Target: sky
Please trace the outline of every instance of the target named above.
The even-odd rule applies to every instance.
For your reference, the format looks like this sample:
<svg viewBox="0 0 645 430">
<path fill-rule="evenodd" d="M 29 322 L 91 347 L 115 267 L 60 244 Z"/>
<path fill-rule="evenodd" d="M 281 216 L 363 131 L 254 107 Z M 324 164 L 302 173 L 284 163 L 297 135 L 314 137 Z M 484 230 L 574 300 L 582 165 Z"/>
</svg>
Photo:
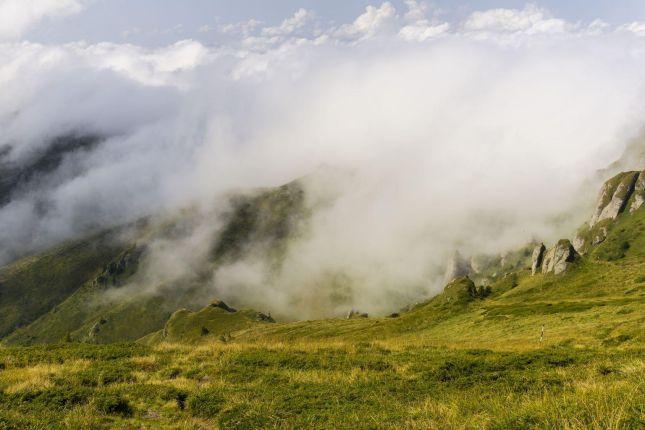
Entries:
<svg viewBox="0 0 645 430">
<path fill-rule="evenodd" d="M 0 264 L 103 228 L 126 224 L 145 217 L 172 217 L 189 206 L 201 214 L 198 228 L 176 243 L 155 247 L 149 258 L 160 282 L 182 276 L 206 257 L 220 214 L 228 210 L 228 193 L 280 185 L 304 177 L 308 204 L 314 209 L 308 232 L 291 245 L 280 273 L 273 272 L 261 246 L 245 260 L 216 268 L 212 297 L 246 299 L 244 306 L 266 306 L 285 314 L 297 307 L 300 316 L 321 316 L 348 311 L 332 307 L 324 279 L 352 279 L 348 304 L 369 312 L 387 312 L 441 290 L 447 260 L 458 250 L 465 258 L 506 253 L 537 239 L 549 245 L 572 234 L 589 216 L 606 168 L 621 157 L 628 145 L 642 145 L 645 108 L 645 18 L 640 2 L 536 2 L 322 1 L 0 0 L 0 166 L 20 172 L 56 148 L 57 139 L 86 135 L 98 139 L 94 145 L 69 149 L 53 169 L 23 180 L 6 196 L 0 196 Z M 619 168 L 643 169 L 635 160 L 627 160 Z"/>
<path fill-rule="evenodd" d="M 46 9 L 49 4 L 67 5 L 67 12 L 50 15 L 59 17 L 51 20 L 44 16 L 44 25 L 29 25 L 20 35 L 33 41 L 45 43 L 60 43 L 81 40 L 91 43 L 102 42 L 126 42 L 154 46 L 166 44 L 179 39 L 191 38 L 207 44 L 222 43 L 223 38 L 215 32 L 204 32 L 203 28 L 256 19 L 267 25 L 277 25 L 287 16 L 292 15 L 301 8 L 315 12 L 317 19 L 327 23 L 338 23 L 351 21 L 373 2 L 368 0 L 245 0 L 39 0 L 32 3 Z M 554 15 L 572 22 L 589 22 L 600 19 L 610 24 L 617 24 L 645 20 L 645 2 L 638 0 L 544 0 L 530 3 L 548 10 Z M 475 11 L 499 8 L 522 9 L 528 3 L 521 0 L 434 0 L 427 3 L 430 10 L 435 14 L 451 21 L 462 19 Z M 399 9 L 405 9 L 404 0 L 392 0 L 392 5 Z M 3 0 L 0 4 L 29 3 L 33 1 Z"/>
</svg>

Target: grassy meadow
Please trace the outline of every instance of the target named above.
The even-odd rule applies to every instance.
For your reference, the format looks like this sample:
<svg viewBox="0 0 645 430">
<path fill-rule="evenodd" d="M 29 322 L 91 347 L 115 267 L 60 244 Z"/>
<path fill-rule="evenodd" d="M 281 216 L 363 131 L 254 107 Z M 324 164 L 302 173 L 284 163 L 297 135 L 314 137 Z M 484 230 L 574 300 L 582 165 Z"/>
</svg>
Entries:
<svg viewBox="0 0 645 430">
<path fill-rule="evenodd" d="M 255 325 L 231 332 L 224 323 L 222 332 L 214 330 L 188 342 L 164 341 L 98 345 L 67 343 L 0 349 L 0 428 L 123 428 L 142 429 L 314 428 L 523 429 L 527 428 L 578 429 L 641 429 L 645 421 L 645 356 L 643 352 L 645 279 L 636 275 L 644 269 L 640 259 L 628 259 L 600 266 L 581 264 L 576 270 L 562 277 L 523 274 L 508 276 L 492 286 L 492 294 L 487 299 L 446 301 L 441 295 L 397 317 L 344 319 Z M 540 342 L 541 326 L 545 326 L 545 336 Z"/>
</svg>

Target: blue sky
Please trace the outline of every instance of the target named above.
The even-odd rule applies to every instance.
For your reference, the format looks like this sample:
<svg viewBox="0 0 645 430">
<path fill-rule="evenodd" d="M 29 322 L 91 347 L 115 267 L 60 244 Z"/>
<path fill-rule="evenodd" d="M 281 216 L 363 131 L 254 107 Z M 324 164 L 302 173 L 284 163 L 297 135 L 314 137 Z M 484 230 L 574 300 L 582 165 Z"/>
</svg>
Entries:
<svg viewBox="0 0 645 430">
<path fill-rule="evenodd" d="M 80 40 L 85 40 L 90 43 L 105 41 L 120 42 L 126 41 L 144 45 L 164 45 L 180 39 L 191 38 L 207 43 L 218 43 L 217 37 L 212 34 L 206 35 L 197 31 L 201 26 L 243 21 L 254 18 L 268 25 L 276 25 L 300 8 L 313 11 L 321 21 L 341 23 L 350 22 L 364 11 L 367 5 L 380 5 L 380 0 L 170 0 L 93 0 L 82 12 L 59 19 L 48 19 L 31 29 L 26 35 L 30 40 L 49 43 L 57 43 Z M 616 24 L 645 20 L 645 0 L 545 0 L 530 2 L 519 0 L 435 0 L 426 2 L 432 7 L 441 10 L 441 18 L 451 21 L 462 19 L 474 11 L 495 8 L 523 8 L 528 2 L 547 9 L 555 16 L 573 22 L 581 21 L 588 22 L 598 18 L 610 24 Z M 391 0 L 397 11 L 405 11 L 404 0 Z"/>
</svg>

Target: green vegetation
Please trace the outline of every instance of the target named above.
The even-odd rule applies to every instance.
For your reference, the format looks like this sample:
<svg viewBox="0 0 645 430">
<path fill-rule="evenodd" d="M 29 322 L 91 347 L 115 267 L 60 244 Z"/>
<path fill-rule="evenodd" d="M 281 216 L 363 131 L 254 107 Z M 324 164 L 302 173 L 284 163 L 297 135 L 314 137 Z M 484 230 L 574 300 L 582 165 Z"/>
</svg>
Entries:
<svg viewBox="0 0 645 430">
<path fill-rule="evenodd" d="M 196 312 L 183 309 L 176 312 L 171 316 L 161 333 L 153 333 L 150 337 L 142 339 L 145 343 L 152 342 L 152 339 L 171 342 L 195 343 L 204 341 L 207 336 L 224 341 L 230 338 L 230 333 L 251 327 L 258 324 L 274 322 L 269 316 L 252 310 L 243 310 L 237 311 L 228 307 L 220 301 L 214 303 Z"/>
<path fill-rule="evenodd" d="M 229 428 L 505 428 L 641 428 L 643 415 L 642 350 L 616 347 L 582 348 L 551 342 L 520 351 L 473 348 L 445 348 L 428 344 L 420 336 L 416 342 L 389 340 L 366 342 L 343 341 L 269 342 L 208 342 L 197 348 L 181 344 L 162 344 L 154 348 L 131 345 L 76 346 L 13 348 L 0 351 L 5 368 L 0 377 L 0 424 L 7 428 Z"/>
<path fill-rule="evenodd" d="M 155 239 L 171 237 L 190 223 L 190 213 L 156 226 L 145 225 L 133 229 L 128 242 L 117 241 L 109 233 L 67 245 L 53 251 L 21 260 L 0 271 L 0 336 L 5 344 L 26 345 L 41 343 L 54 343 L 65 340 L 99 343 L 134 341 L 142 337 L 163 329 L 170 316 L 179 308 L 198 311 L 210 297 L 211 279 L 203 273 L 210 273 L 217 264 L 243 256 L 247 248 L 261 246 L 267 249 L 266 256 L 278 265 L 286 248 L 288 238 L 298 233 L 307 217 L 303 191 L 297 181 L 274 189 L 257 191 L 233 199 L 231 212 L 214 242 L 212 260 L 193 278 L 180 280 L 181 285 L 157 285 L 142 292 L 135 288 L 128 288 L 129 283 L 138 284 L 137 273 L 139 260 L 145 253 L 146 245 Z"/>
<path fill-rule="evenodd" d="M 123 250 L 111 240 L 108 232 L 88 239 L 69 243 L 37 256 L 24 258 L 0 269 L 0 337 L 4 337 L 19 327 L 27 325 L 51 310 L 82 286 L 86 282 L 93 278 L 103 269 L 105 264 L 117 256 Z"/>
<path fill-rule="evenodd" d="M 217 241 L 213 249 L 213 261 L 219 261 L 228 259 L 234 260 L 242 256 L 249 245 L 265 244 L 277 261 L 284 251 L 287 237 L 297 233 L 308 212 L 304 209 L 304 191 L 297 181 L 272 190 L 268 190 L 248 196 L 237 197 L 233 202 L 233 207 L 225 227 L 220 233 Z"/>
<path fill-rule="evenodd" d="M 607 225 L 607 237 L 562 274 L 529 274 L 526 249 L 514 254 L 511 272 L 489 277 L 493 280 L 486 288 L 467 278 L 455 279 L 438 296 L 388 317 L 367 317 L 274 323 L 269 316 L 250 310 L 235 310 L 216 300 L 210 305 L 177 310 L 184 302 L 198 303 L 203 291 L 198 282 L 181 290 L 186 296 L 173 296 L 171 285 L 161 295 L 131 296 L 111 302 L 95 302 L 99 292 L 118 291 L 135 275 L 135 269 L 114 270 L 133 248 L 111 251 L 74 288 L 67 286 L 69 295 L 28 326 L 9 334 L 0 350 L 0 429 L 69 428 L 195 429 L 228 428 L 477 429 L 641 429 L 645 421 L 645 330 L 645 241 L 643 237 L 644 207 Z M 283 237 L 273 220 L 247 208 L 251 220 L 225 231 L 228 242 L 219 242 L 220 258 L 229 258 L 245 249 L 237 241 L 272 241 Z M 12 346 L 45 341 L 48 345 Z M 38 264 L 38 257 L 19 264 Z M 6 280 L 11 278 L 13 272 L 3 272 Z"/>
</svg>

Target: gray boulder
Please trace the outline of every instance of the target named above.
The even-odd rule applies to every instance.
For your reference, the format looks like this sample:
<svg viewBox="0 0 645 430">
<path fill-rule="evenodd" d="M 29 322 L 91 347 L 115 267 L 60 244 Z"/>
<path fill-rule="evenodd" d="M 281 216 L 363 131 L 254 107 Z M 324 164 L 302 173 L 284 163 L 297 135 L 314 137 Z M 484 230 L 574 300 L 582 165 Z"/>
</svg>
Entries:
<svg viewBox="0 0 645 430">
<path fill-rule="evenodd" d="M 573 245 L 575 250 L 582 255 L 583 255 L 587 252 L 588 244 L 586 238 L 583 234 L 579 232 L 574 238 L 573 241 Z M 585 225 L 585 226 L 588 230 L 588 226 Z"/>
<path fill-rule="evenodd" d="M 634 191 L 637 180 L 639 176 L 639 172 L 630 171 L 622 173 L 607 181 L 603 186 L 599 195 L 595 212 L 590 221 L 589 226 L 592 227 L 599 222 L 606 219 L 616 219 L 619 214 L 624 210 L 629 199 Z"/>
<path fill-rule="evenodd" d="M 640 208 L 645 201 L 645 170 L 640 172 L 634 188 L 634 192 L 633 193 L 634 197 L 629 209 L 630 213 L 635 211 Z"/>
<path fill-rule="evenodd" d="M 222 300 L 216 299 L 211 302 L 210 306 L 214 308 L 219 308 L 228 312 L 231 313 L 237 312 L 237 310 L 229 306 L 224 302 Z"/>
<path fill-rule="evenodd" d="M 556 275 L 560 274 L 566 271 L 575 260 L 577 254 L 571 242 L 567 239 L 562 239 L 554 246 L 545 253 L 542 264 L 542 273 L 552 273 Z"/>
<path fill-rule="evenodd" d="M 533 250 L 532 257 L 532 264 L 531 271 L 533 276 L 542 266 L 544 255 L 546 248 L 542 242 Z"/>
</svg>

